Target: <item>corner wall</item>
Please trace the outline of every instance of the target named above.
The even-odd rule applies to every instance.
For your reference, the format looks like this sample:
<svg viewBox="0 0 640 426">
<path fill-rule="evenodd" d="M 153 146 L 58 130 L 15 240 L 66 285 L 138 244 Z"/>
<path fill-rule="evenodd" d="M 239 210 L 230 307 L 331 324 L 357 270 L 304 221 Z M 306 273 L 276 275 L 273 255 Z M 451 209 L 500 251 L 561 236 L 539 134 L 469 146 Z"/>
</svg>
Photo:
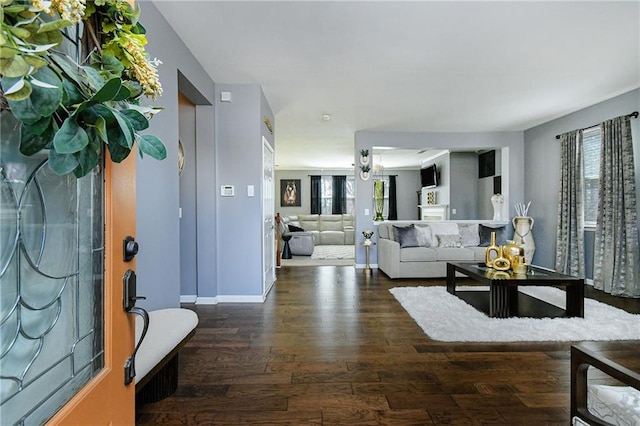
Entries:
<svg viewBox="0 0 640 426">
<path fill-rule="evenodd" d="M 266 138 L 275 149 L 273 137 L 263 122 L 265 115 L 273 122 L 273 116 L 259 85 L 216 84 L 216 127 L 215 131 L 216 149 L 216 161 L 215 165 L 216 181 L 210 184 L 217 197 L 217 213 L 215 218 L 217 225 L 217 240 L 218 266 L 217 277 L 218 301 L 260 301 L 263 296 L 263 210 L 262 189 L 263 175 L 262 138 Z M 232 185 L 235 192 L 233 196 L 221 196 L 221 185 Z M 232 102 L 220 102 L 220 92 L 230 92 Z M 253 195 L 249 195 L 248 186 L 253 186 Z"/>
<path fill-rule="evenodd" d="M 156 57 L 164 63 L 158 69 L 164 92 L 163 96 L 155 102 L 148 100 L 150 104 L 161 106 L 165 108 L 150 121 L 149 133 L 156 135 L 163 141 L 167 149 L 167 158 L 161 162 L 147 157 L 137 160 L 136 204 L 137 214 L 137 233 L 136 238 L 140 245 L 140 251 L 136 258 L 136 268 L 138 279 L 138 294 L 148 298 L 138 304 L 149 310 L 180 306 L 180 245 L 179 188 L 177 168 L 178 115 L 178 72 L 182 73 L 199 93 L 211 104 L 214 98 L 214 84 L 195 58 L 152 3 L 139 1 L 141 22 L 147 30 L 149 42 L 147 49 L 151 58 Z M 197 117 L 212 123 L 214 118 L 212 113 L 205 117 Z"/>
</svg>

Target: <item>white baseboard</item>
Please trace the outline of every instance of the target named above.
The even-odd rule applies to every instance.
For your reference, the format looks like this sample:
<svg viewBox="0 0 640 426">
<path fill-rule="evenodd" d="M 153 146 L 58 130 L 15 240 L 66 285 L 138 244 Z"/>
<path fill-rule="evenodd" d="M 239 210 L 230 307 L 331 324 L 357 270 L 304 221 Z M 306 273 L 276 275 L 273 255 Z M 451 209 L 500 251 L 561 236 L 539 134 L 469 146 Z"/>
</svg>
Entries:
<svg viewBox="0 0 640 426">
<path fill-rule="evenodd" d="M 218 303 L 263 303 L 265 299 L 263 296 L 255 296 L 233 295 L 222 295 L 217 297 Z"/>
<path fill-rule="evenodd" d="M 216 305 L 220 303 L 263 303 L 266 298 L 266 293 L 265 296 L 253 296 L 231 295 L 226 295 L 214 297 L 180 296 L 180 303 L 194 303 L 198 305 Z"/>
<path fill-rule="evenodd" d="M 217 297 L 197 297 L 197 299 L 195 303 L 198 305 L 215 305 L 219 303 L 219 301 Z"/>
<path fill-rule="evenodd" d="M 356 264 L 355 267 L 357 269 L 365 269 L 366 265 L 367 264 Z M 372 269 L 378 269 L 378 264 L 371 264 L 370 267 Z"/>
<path fill-rule="evenodd" d="M 197 295 L 181 295 L 180 298 L 180 303 L 196 303 L 197 299 Z"/>
</svg>

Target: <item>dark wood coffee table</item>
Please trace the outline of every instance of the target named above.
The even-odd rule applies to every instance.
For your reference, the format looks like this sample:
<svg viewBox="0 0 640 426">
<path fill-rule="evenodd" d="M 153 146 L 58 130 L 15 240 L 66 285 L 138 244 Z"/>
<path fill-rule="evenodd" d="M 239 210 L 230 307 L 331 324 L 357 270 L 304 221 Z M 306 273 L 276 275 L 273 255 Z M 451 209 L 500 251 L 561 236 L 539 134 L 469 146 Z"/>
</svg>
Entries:
<svg viewBox="0 0 640 426">
<path fill-rule="evenodd" d="M 584 317 L 584 279 L 566 275 L 547 269 L 535 266 L 527 266 L 527 274 L 516 274 L 511 271 L 505 272 L 500 272 L 488 267 L 482 263 L 455 263 L 447 263 L 447 291 L 471 304 L 491 317 L 505 318 L 514 316 L 533 317 Z M 566 294 L 566 310 L 562 309 L 517 291 L 519 286 L 561 286 L 565 288 Z M 473 282 L 466 280 L 465 285 L 484 285 L 489 287 L 489 291 L 456 291 L 457 278 L 456 271 L 471 278 Z"/>
</svg>

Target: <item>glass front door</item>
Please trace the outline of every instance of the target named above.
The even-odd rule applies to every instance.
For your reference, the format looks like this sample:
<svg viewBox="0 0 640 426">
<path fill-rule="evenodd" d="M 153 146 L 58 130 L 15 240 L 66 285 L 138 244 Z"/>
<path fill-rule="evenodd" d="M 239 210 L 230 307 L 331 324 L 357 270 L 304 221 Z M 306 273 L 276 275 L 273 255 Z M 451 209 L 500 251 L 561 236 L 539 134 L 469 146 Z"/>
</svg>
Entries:
<svg viewBox="0 0 640 426">
<path fill-rule="evenodd" d="M 103 310 L 104 250 L 103 173 L 101 168 L 81 179 L 70 176 L 58 176 L 47 165 L 47 153 L 26 158 L 19 153 L 17 139 L 19 127 L 10 114 L 3 112 L 1 117 L 0 180 L 0 425 L 43 424 L 104 367 Z"/>
</svg>

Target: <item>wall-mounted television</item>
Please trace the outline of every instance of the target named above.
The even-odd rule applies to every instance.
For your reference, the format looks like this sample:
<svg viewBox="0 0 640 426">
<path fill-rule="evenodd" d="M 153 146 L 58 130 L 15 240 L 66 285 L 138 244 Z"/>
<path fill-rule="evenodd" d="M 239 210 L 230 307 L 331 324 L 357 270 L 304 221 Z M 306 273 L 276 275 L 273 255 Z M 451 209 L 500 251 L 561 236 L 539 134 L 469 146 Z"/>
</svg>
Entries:
<svg viewBox="0 0 640 426">
<path fill-rule="evenodd" d="M 424 168 L 422 168 L 420 172 L 421 176 L 421 187 L 431 188 L 436 187 L 438 183 L 437 169 L 435 164 Z"/>
</svg>

